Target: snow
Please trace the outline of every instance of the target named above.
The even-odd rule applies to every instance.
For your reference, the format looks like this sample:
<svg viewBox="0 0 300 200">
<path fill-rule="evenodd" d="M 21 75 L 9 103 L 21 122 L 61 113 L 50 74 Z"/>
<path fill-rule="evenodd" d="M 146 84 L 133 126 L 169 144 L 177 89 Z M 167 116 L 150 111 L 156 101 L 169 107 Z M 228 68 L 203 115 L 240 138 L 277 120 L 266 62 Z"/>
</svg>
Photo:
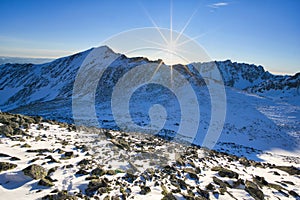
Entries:
<svg viewBox="0 0 300 200">
<path fill-rule="evenodd" d="M 28 133 L 34 137 L 25 139 L 25 142 L 15 141 L 4 137 L 0 138 L 0 152 L 6 154 L 20 158 L 21 160 L 12 162 L 19 166 L 14 169 L 0 172 L 0 197 L 15 199 L 35 199 L 40 198 L 48 194 L 54 189 L 65 190 L 72 194 L 80 191 L 84 192 L 89 182 L 85 179 L 88 175 L 78 176 L 74 174 L 79 170 L 76 164 L 84 158 L 88 159 L 92 158 L 97 162 L 92 166 L 102 165 L 104 169 L 120 169 L 124 170 L 129 169 L 128 160 L 124 160 L 120 159 L 119 155 L 129 154 L 132 158 L 138 154 L 119 149 L 111 145 L 111 139 L 107 139 L 96 131 L 86 131 L 82 130 L 78 132 L 70 131 L 57 125 L 52 125 L 47 123 L 43 123 L 43 127 L 49 127 L 48 131 L 43 129 L 38 130 L 37 125 L 32 124 Z M 224 181 L 232 182 L 232 179 L 221 177 L 214 171 L 209 170 L 214 166 L 224 166 L 238 173 L 242 179 L 251 180 L 253 176 L 260 176 L 265 178 L 270 183 L 278 184 L 278 180 L 292 181 L 295 185 L 286 185 L 285 190 L 293 190 L 299 193 L 300 189 L 295 187 L 300 184 L 300 180 L 295 176 L 290 175 L 280 170 L 276 169 L 255 167 L 251 166 L 246 168 L 237 161 L 230 161 L 225 157 L 219 156 L 212 159 L 201 160 L 197 159 L 193 160 L 194 164 L 201 169 L 200 177 L 199 181 L 193 180 L 186 175 L 185 182 L 192 186 L 198 186 L 203 190 L 207 184 L 212 183 L 212 177 L 215 176 Z M 41 165 L 48 170 L 56 166 L 60 167 L 51 175 L 51 179 L 57 179 L 55 186 L 48 188 L 37 185 L 38 180 L 34 180 L 23 174 L 22 169 L 31 164 L 28 162 L 34 158 L 40 158 L 33 163 Z M 277 165 L 283 165 L 300 167 L 300 163 L 296 163 L 288 159 L 296 158 L 300 155 L 296 152 L 287 151 L 286 159 L 282 159 L 283 150 L 277 149 L 272 149 L 269 154 L 261 154 L 260 157 L 264 162 L 273 163 Z M 151 192 L 146 195 L 140 195 L 140 187 L 132 185 L 131 188 L 134 199 L 160 199 L 164 196 L 161 194 L 162 190 L 160 186 L 154 186 L 155 181 L 147 181 L 147 186 L 151 187 Z M 45 156 L 50 155 L 55 159 L 60 161 L 60 163 L 49 163 L 41 156 L 31 153 L 26 152 L 27 149 L 40 149 L 40 148 L 52 150 L 59 149 L 66 151 L 73 151 L 75 156 L 69 159 L 62 159 L 61 155 L 56 151 L 50 152 L 44 152 Z M 228 188 L 228 190 L 236 199 L 253 199 L 240 185 L 240 189 Z M 264 187 L 263 191 L 267 198 L 274 198 L 276 194 L 282 199 L 289 199 L 270 188 Z M 215 196 L 210 192 L 210 199 L 232 199 L 229 194 Z M 89 146 L 89 150 L 90 156 L 75 147 L 75 145 L 84 145 Z M 147 168 L 146 160 L 135 160 L 135 166 L 144 165 L 144 167 L 140 168 L 141 172 Z M 113 176 L 105 175 L 103 176 L 113 181 L 119 177 L 123 177 L 126 173 L 119 173 Z M 205 157 L 205 152 L 199 148 L 197 151 L 199 158 Z M 144 136 L 135 135 L 131 141 L 140 141 Z M 166 149 L 173 143 L 166 143 L 162 146 L 158 146 L 157 149 L 161 148 Z M 9 162 L 9 157 L 1 157 L 0 161 Z M 29 148 L 19 148 L 26 143 L 32 146 Z M 68 145 L 61 145 L 62 140 L 70 141 Z M 111 194 L 115 194 L 119 195 L 119 190 L 112 190 Z M 116 131 L 111 131 L 111 134 L 118 135 L 122 133 Z M 38 141 L 34 140 L 36 136 L 41 136 L 42 140 Z M 184 198 L 178 194 L 173 194 L 180 199 Z M 281 175 L 281 178 L 273 173 L 275 171 Z M 164 185 L 170 184 L 167 178 Z M 70 168 L 65 167 L 70 164 L 74 166 Z M 105 193 L 101 198 L 106 197 Z M 183 189 L 182 193 L 187 193 Z"/>
</svg>

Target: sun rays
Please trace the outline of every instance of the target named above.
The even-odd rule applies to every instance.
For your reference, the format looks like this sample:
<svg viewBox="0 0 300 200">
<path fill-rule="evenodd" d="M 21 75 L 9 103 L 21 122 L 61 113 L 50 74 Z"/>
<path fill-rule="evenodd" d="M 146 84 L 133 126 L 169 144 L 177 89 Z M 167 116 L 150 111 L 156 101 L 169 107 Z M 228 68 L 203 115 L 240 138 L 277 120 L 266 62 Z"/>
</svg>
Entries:
<svg viewBox="0 0 300 200">
<path fill-rule="evenodd" d="M 195 10 L 185 23 L 183 27 L 180 31 L 173 30 L 173 4 L 172 0 L 170 1 L 169 18 L 169 35 L 162 31 L 163 28 L 159 27 L 157 24 L 145 8 L 143 7 L 144 12 L 152 24 L 159 34 L 161 38 L 160 42 L 149 40 L 144 41 L 152 45 L 154 45 L 156 50 L 154 55 L 160 56 L 164 55 L 162 61 L 158 65 L 153 75 L 153 78 L 157 72 L 164 62 L 170 66 L 171 82 L 173 82 L 173 69 L 175 64 L 182 63 L 185 70 L 191 75 L 189 68 L 183 63 L 189 63 L 190 61 L 181 55 L 188 52 L 182 46 L 190 42 L 195 42 L 195 40 L 201 37 L 206 34 L 202 34 L 193 38 L 184 37 L 185 40 L 181 41 L 181 39 L 190 23 L 197 13 L 199 9 L 199 7 Z"/>
</svg>

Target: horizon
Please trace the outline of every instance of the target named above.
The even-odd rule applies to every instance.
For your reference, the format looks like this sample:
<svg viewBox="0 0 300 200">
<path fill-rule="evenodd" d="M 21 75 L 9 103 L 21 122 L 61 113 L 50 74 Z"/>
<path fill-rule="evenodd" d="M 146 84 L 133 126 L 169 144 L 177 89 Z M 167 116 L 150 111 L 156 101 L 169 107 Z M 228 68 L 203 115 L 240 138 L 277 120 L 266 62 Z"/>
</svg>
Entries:
<svg viewBox="0 0 300 200">
<path fill-rule="evenodd" d="M 54 58 L 40 57 L 22 57 L 8 56 L 4 56 L 0 55 L 0 59 L 9 58 L 27 59 L 31 60 L 30 59 L 51 60 L 41 63 L 31 63 L 34 64 L 42 64 L 54 61 L 55 60 L 70 56 L 83 52 L 87 51 L 91 49 L 102 47 L 108 45 L 104 45 L 96 47 L 91 47 L 87 49 L 69 54 L 64 56 Z M 237 61 L 229 59 L 225 59 L 221 60 L 217 60 L 205 61 L 201 63 L 212 62 L 222 62 L 229 61 L 233 63 L 245 64 L 254 65 L 258 67 L 260 66 L 263 67 L 264 70 L 274 75 L 287 75 L 291 76 L 295 75 L 300 72 L 300 71 L 297 71 L 294 73 L 276 72 L 267 70 L 265 66 L 259 64 L 243 62 L 244 61 Z M 161 58 L 153 59 L 151 59 L 147 57 L 143 56 L 129 56 L 125 54 L 121 53 L 121 54 L 126 56 L 127 58 L 131 58 L 142 57 L 146 58 L 150 61 L 156 61 Z M 113 52 L 117 54 L 121 52 L 118 52 L 108 46 Z M 178 63 L 173 64 L 175 65 L 179 64 L 180 65 L 184 65 L 186 64 Z M 170 65 L 171 64 L 163 63 L 166 65 Z M 187 63 L 187 64 L 191 64 L 192 62 L 191 63 Z M 162 60 L 163 62 L 165 61 L 163 60 Z"/>
<path fill-rule="evenodd" d="M 300 57 L 298 57 L 300 50 L 300 42 L 298 38 L 300 31 L 299 23 L 300 15 L 298 11 L 300 7 L 300 2 L 296 1 L 253 1 L 249 2 L 233 1 L 200 1 L 194 0 L 187 3 L 177 0 L 160 2 L 156 1 L 131 1 L 121 2 L 117 1 L 105 2 L 89 1 L 85 2 L 75 1 L 71 5 L 66 1 L 46 1 L 40 2 L 35 0 L 27 1 L 1 1 L 0 5 L 4 9 L 1 14 L 2 20 L 0 24 L 3 28 L 0 34 L 0 56 L 13 57 L 54 59 L 63 57 L 95 47 L 103 45 L 103 41 L 121 32 L 138 28 L 153 27 L 172 29 L 188 36 L 204 48 L 213 61 L 230 60 L 234 62 L 260 65 L 273 74 L 296 74 L 299 70 Z M 132 56 L 143 56 L 152 60 L 151 56 L 138 54 Z M 157 9 L 158 3 L 161 9 Z M 124 52 L 116 52 L 124 54 L 128 55 Z"/>
</svg>

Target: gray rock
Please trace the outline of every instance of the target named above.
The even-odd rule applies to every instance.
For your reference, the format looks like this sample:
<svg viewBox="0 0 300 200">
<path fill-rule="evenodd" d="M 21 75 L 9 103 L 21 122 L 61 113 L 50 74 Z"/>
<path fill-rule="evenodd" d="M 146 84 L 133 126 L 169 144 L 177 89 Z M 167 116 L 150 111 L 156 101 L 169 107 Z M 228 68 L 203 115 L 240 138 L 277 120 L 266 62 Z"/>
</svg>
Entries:
<svg viewBox="0 0 300 200">
<path fill-rule="evenodd" d="M 50 180 L 43 178 L 38 182 L 38 185 L 49 187 L 55 186 L 54 185 Z"/>
<path fill-rule="evenodd" d="M 47 173 L 46 169 L 39 165 L 35 164 L 33 164 L 22 170 L 24 173 L 26 175 L 34 179 L 40 179 L 44 178 L 47 174 Z"/>
<path fill-rule="evenodd" d="M 16 168 L 17 166 L 17 165 L 12 163 L 6 162 L 0 162 L 0 172 L 3 171 L 5 171 Z"/>
<path fill-rule="evenodd" d="M 245 185 L 245 191 L 246 191 L 256 200 L 264 200 L 264 195 L 262 191 L 260 190 L 256 184 L 250 181 L 246 180 Z"/>
</svg>

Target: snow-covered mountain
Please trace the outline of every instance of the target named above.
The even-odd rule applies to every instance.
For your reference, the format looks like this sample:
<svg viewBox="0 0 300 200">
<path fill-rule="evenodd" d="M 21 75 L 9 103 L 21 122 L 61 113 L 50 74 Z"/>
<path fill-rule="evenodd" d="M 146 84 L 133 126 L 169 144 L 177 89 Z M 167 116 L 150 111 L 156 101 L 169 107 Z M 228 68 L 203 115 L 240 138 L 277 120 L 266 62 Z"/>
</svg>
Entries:
<svg viewBox="0 0 300 200">
<path fill-rule="evenodd" d="M 278 76 L 265 71 L 263 67 L 241 63 L 234 63 L 228 60 L 215 62 L 222 76 L 226 87 L 227 107 L 226 118 L 223 131 L 215 148 L 224 151 L 234 150 L 235 154 L 250 156 L 257 155 L 257 152 L 270 150 L 275 148 L 288 151 L 299 152 L 300 124 L 300 97 L 299 92 L 300 78 L 299 73 L 293 76 Z M 113 94 L 113 88 L 122 77 L 136 67 L 149 63 L 160 63 L 160 61 L 150 61 L 146 58 L 128 58 L 124 55 L 113 52 L 110 48 L 104 46 L 96 49 L 92 49 L 66 57 L 60 58 L 49 63 L 41 64 L 8 64 L 0 65 L 0 110 L 31 115 L 38 115 L 51 119 L 73 123 L 72 102 L 73 87 L 79 69 L 83 65 L 94 66 L 80 85 L 82 91 L 86 91 L 86 94 L 90 93 L 91 83 L 90 77 L 98 73 L 97 63 L 104 63 L 109 60 L 113 60 L 102 74 L 95 93 L 96 113 L 101 127 L 114 129 L 118 128 L 114 118 L 111 103 L 111 98 Z M 153 84 L 138 89 L 130 100 L 131 117 L 135 123 L 141 126 L 149 124 L 149 110 L 152 104 L 160 104 L 167 108 L 168 119 L 164 126 L 164 131 L 176 133 L 180 121 L 180 107 L 175 97 L 165 88 Z M 202 145 L 203 135 L 207 130 L 210 122 L 211 110 L 209 99 L 209 94 L 203 80 L 195 71 L 192 64 L 188 65 L 189 73 L 181 64 L 173 67 L 189 80 L 196 92 L 200 105 L 201 114 L 200 119 L 200 127 L 193 143 Z M 89 63 L 85 63 L 85 59 L 90 56 L 91 52 L 95 53 Z M 205 68 L 213 63 L 200 63 Z"/>
</svg>

